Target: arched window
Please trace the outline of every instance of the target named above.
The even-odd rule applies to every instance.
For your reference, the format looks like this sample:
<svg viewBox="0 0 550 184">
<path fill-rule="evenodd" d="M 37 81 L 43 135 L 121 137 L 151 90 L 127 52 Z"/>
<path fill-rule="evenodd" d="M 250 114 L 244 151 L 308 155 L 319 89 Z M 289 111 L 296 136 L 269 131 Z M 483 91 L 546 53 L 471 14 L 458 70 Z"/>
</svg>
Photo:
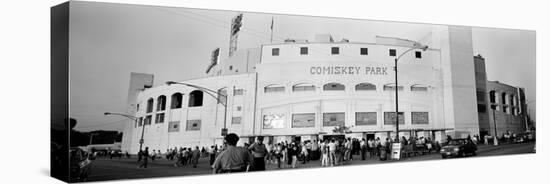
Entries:
<svg viewBox="0 0 550 184">
<path fill-rule="evenodd" d="M 494 90 L 489 92 L 490 99 L 490 103 L 496 103 L 496 98 L 495 100 L 496 94 L 496 93 Z"/>
<path fill-rule="evenodd" d="M 273 85 L 269 85 L 265 87 L 264 88 L 264 92 L 267 93 L 279 92 L 283 92 L 285 91 L 285 87 L 281 85 L 275 84 L 271 84 Z"/>
<path fill-rule="evenodd" d="M 343 84 L 337 83 L 328 83 L 323 86 L 323 90 L 328 91 L 343 91 L 345 90 L 345 86 Z"/>
<path fill-rule="evenodd" d="M 195 90 L 190 93 L 189 94 L 189 98 L 188 107 L 195 107 L 202 106 L 203 104 L 203 92 L 199 90 Z"/>
<path fill-rule="evenodd" d="M 153 111 L 153 106 L 154 100 L 153 98 L 149 98 L 147 101 L 147 105 L 146 112 L 149 113 Z"/>
<path fill-rule="evenodd" d="M 411 92 L 412 91 L 428 91 L 428 87 L 423 85 L 417 84 L 413 85 L 410 87 Z"/>
<path fill-rule="evenodd" d="M 355 86 L 355 90 L 358 91 L 374 91 L 376 90 L 376 86 L 374 84 L 368 83 L 360 83 Z"/>
<path fill-rule="evenodd" d="M 292 87 L 292 89 L 294 92 L 299 91 L 315 91 L 315 85 L 306 83 L 299 83 L 301 84 L 297 84 Z"/>
<path fill-rule="evenodd" d="M 507 104 L 507 99 L 508 101 L 507 96 L 507 95 L 504 91 L 501 95 L 502 102 L 500 103 L 505 104 Z"/>
<path fill-rule="evenodd" d="M 166 107 L 166 96 L 162 95 L 158 97 L 157 100 L 157 111 L 164 111 Z"/>
<path fill-rule="evenodd" d="M 386 91 L 391 91 L 395 90 L 395 84 L 393 83 L 389 83 L 391 84 L 386 84 L 383 86 L 383 90 Z M 399 86 L 396 88 L 400 91 L 403 91 L 403 86 Z"/>
<path fill-rule="evenodd" d="M 174 93 L 171 97 L 171 109 L 177 109 L 182 107 L 182 95 L 183 97 L 182 93 Z"/>
</svg>

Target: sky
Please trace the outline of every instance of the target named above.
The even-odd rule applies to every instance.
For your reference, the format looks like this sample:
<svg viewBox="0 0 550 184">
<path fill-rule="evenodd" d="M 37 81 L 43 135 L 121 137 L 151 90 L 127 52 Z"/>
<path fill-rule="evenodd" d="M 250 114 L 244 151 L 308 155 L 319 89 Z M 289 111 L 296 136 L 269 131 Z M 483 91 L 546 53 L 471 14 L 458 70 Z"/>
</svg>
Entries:
<svg viewBox="0 0 550 184">
<path fill-rule="evenodd" d="M 126 5 L 72 1 L 71 5 L 70 26 L 70 116 L 78 120 L 76 129 L 81 131 L 100 130 L 115 130 L 122 131 L 123 125 L 129 122 L 124 117 L 104 116 L 103 112 L 125 112 L 130 72 L 154 74 L 154 86 L 162 85 L 166 81 L 176 81 L 207 76 L 203 73 L 210 62 L 210 52 L 220 46 L 222 56 L 226 56 L 229 43 L 230 21 L 238 12 L 135 5 Z M 250 13 L 243 12 L 243 26 L 239 34 L 238 49 L 253 48 L 270 42 L 270 26 L 273 18 L 274 25 L 273 34 L 273 42 L 280 42 L 287 38 L 312 40 L 317 33 L 329 33 L 338 41 L 343 38 L 360 42 L 374 42 L 375 35 L 398 37 L 413 40 L 421 40 L 427 36 L 432 28 L 429 24 L 419 24 L 328 18 Z M 474 54 L 481 54 L 486 60 L 487 80 L 496 80 L 514 86 L 520 86 L 526 89 L 527 100 L 535 102 L 535 32 L 508 29 L 472 28 L 472 34 Z M 534 107 L 531 113 L 536 114 Z"/>
</svg>

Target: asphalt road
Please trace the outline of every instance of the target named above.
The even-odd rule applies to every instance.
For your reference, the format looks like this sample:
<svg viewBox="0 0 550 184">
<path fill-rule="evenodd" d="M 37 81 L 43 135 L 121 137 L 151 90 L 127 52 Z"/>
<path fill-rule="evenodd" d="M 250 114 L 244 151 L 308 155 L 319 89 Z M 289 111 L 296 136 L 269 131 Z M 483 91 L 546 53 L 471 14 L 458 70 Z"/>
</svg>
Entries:
<svg viewBox="0 0 550 184">
<path fill-rule="evenodd" d="M 105 158 L 99 158 L 93 161 L 92 166 L 92 171 L 87 181 L 102 181 L 107 180 L 130 179 L 160 177 L 198 175 L 211 174 L 212 172 L 208 165 L 209 158 L 200 158 L 197 168 L 193 168 L 189 166 L 177 168 L 173 166 L 174 161 L 171 161 L 164 159 L 157 160 L 150 162 L 148 168 L 144 169 L 137 168 L 138 164 L 135 157 L 130 159 L 121 159 L 115 158 L 111 159 Z M 531 143 L 511 144 L 505 144 L 497 146 L 487 145 L 482 145 L 478 146 L 478 151 L 476 157 L 517 154 L 532 153 L 535 142 L 529 142 Z M 360 160 L 360 155 L 355 155 L 354 160 L 346 164 L 347 165 L 381 164 L 386 163 L 401 162 L 442 159 L 440 154 L 436 153 L 405 158 L 398 161 L 395 160 L 381 161 L 377 158 L 369 158 L 364 161 Z M 316 168 L 320 167 L 320 161 L 312 161 L 305 164 L 298 163 L 296 168 Z M 267 164 L 267 170 L 278 170 L 274 164 Z M 293 169 L 288 167 L 282 169 Z"/>
</svg>

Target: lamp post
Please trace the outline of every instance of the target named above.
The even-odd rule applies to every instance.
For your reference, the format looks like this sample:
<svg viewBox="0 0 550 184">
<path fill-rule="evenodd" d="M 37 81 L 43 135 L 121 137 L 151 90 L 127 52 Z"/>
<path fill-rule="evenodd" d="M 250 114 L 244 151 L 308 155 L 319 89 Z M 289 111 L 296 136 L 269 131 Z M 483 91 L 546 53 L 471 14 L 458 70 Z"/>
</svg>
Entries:
<svg viewBox="0 0 550 184">
<path fill-rule="evenodd" d="M 493 104 L 492 103 L 491 108 L 493 112 L 493 116 L 494 130 L 494 137 L 493 135 L 494 139 L 493 137 L 494 142 L 493 140 L 495 146 L 498 146 L 498 138 L 497 134 L 496 119 L 495 113 L 497 106 L 498 105 Z"/>
<path fill-rule="evenodd" d="M 227 94 L 222 94 L 217 91 L 200 86 L 192 84 L 185 83 L 172 81 L 167 81 L 166 84 L 168 85 L 177 84 L 186 86 L 198 89 L 206 93 L 217 100 L 217 103 L 219 103 L 223 105 L 224 107 L 224 123 L 223 128 L 221 131 L 221 135 L 223 136 L 227 135 L 226 121 L 227 119 L 227 101 L 228 99 Z M 220 96 L 221 96 L 225 98 L 224 103 L 220 102 L 219 97 Z M 224 87 L 219 90 L 224 89 L 228 87 Z"/>
<path fill-rule="evenodd" d="M 116 115 L 125 117 L 134 121 L 134 123 L 136 123 L 138 122 L 138 118 L 134 116 L 120 113 L 105 112 L 104 114 L 105 116 L 110 115 Z M 139 150 L 142 150 L 142 146 L 144 142 L 144 135 L 145 123 L 143 123 L 142 128 L 141 137 L 139 142 L 140 144 Z"/>
<path fill-rule="evenodd" d="M 402 53 L 394 60 L 395 82 L 395 100 L 395 110 L 396 116 L 395 114 L 396 124 L 396 138 L 399 142 L 399 120 L 398 101 L 398 66 L 397 64 L 400 58 L 410 51 L 417 49 L 422 49 L 420 50 L 425 51 L 429 48 L 428 47 L 427 45 L 423 45 L 417 42 L 398 38 L 392 38 L 394 39 L 402 41 L 406 41 L 412 43 L 412 47 Z"/>
</svg>

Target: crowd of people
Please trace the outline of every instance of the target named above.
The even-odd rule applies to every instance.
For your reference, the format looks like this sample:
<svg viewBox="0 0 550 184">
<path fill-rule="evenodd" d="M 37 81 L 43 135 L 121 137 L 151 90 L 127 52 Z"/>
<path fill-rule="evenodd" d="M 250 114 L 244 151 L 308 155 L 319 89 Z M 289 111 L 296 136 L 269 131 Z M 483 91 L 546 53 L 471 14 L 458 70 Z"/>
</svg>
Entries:
<svg viewBox="0 0 550 184">
<path fill-rule="evenodd" d="M 223 146 L 213 145 L 207 148 L 191 147 L 170 148 L 163 154 L 158 150 L 149 151 L 147 147 L 138 153 L 138 162 L 141 162 L 140 168 L 146 168 L 149 158 L 153 161 L 156 159 L 163 157 L 167 160 L 174 161 L 174 167 L 191 167 L 196 168 L 200 158 L 205 158 L 209 159 L 209 164 L 213 169 L 213 173 L 221 173 L 265 170 L 267 164 L 276 165 L 276 168 L 297 168 L 301 164 L 306 164 L 312 161 L 318 162 L 323 167 L 344 165 L 355 159 L 365 160 L 374 158 L 385 159 L 390 152 L 392 143 L 397 142 L 397 140 L 374 138 L 369 139 L 345 138 L 332 138 L 323 140 L 289 141 L 283 141 L 276 143 L 269 142 L 265 144 L 262 136 L 259 136 L 255 142 L 251 144 L 246 143 L 242 146 L 236 146 L 239 139 L 237 134 L 229 134 L 225 137 Z M 441 148 L 440 143 L 429 138 L 411 136 L 408 139 L 403 136 L 399 141 L 403 148 L 408 145 L 414 147 L 423 146 L 430 152 Z"/>
</svg>

